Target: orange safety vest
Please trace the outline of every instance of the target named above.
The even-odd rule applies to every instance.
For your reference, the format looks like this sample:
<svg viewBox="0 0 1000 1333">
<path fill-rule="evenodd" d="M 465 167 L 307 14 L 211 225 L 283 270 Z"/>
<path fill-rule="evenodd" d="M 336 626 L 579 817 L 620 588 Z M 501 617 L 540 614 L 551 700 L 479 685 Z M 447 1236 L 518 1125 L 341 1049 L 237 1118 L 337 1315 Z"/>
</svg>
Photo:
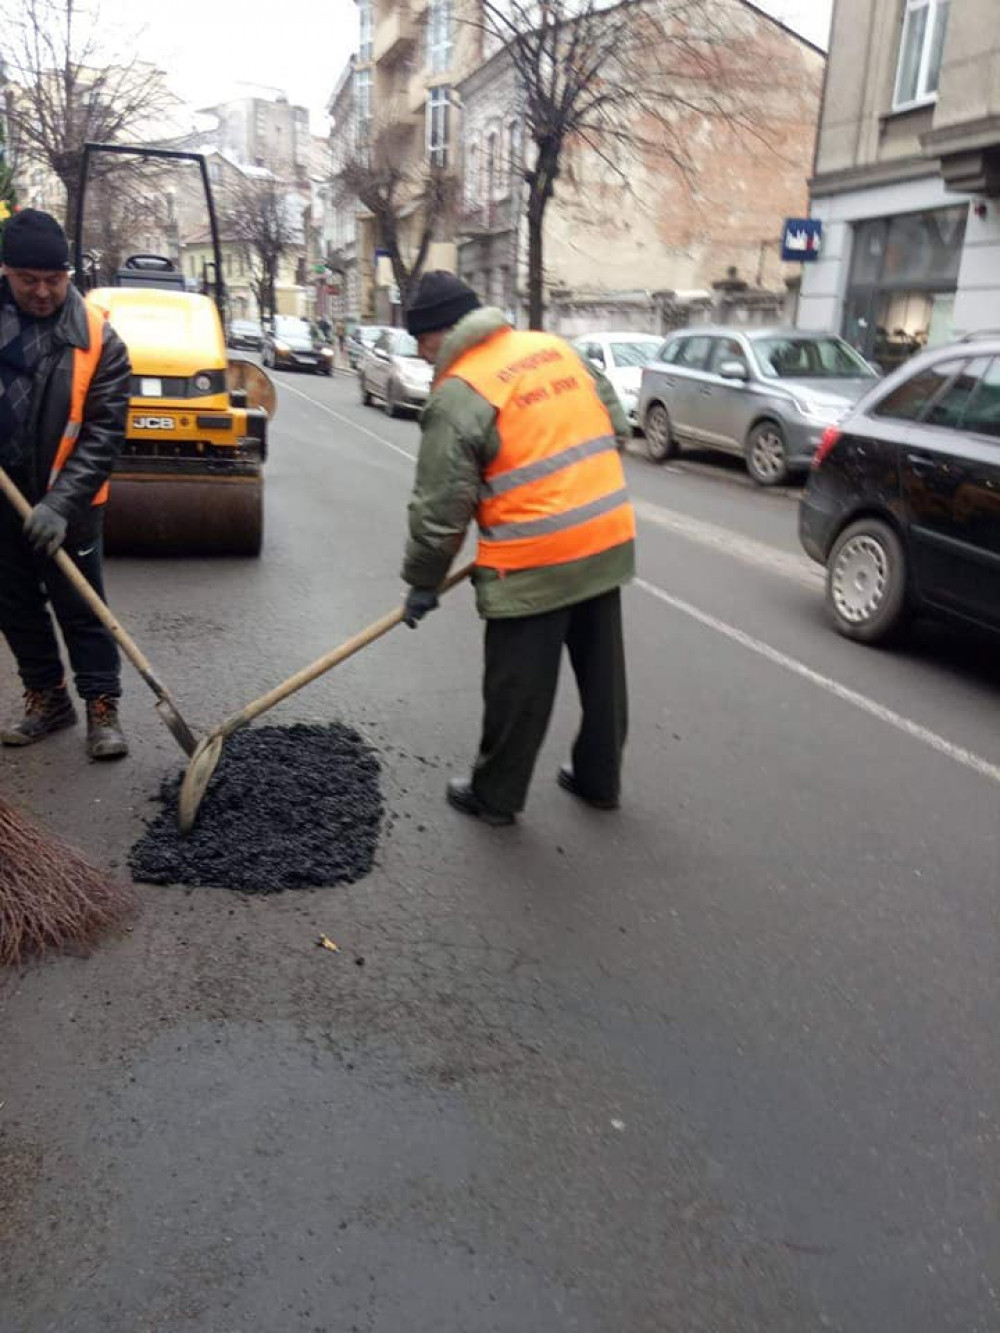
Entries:
<svg viewBox="0 0 1000 1333">
<path fill-rule="evenodd" d="M 52 465 L 48 485 L 50 490 L 59 473 L 75 449 L 83 421 L 86 397 L 100 361 L 105 314 L 88 303 L 86 309 L 89 338 L 88 348 L 74 348 L 69 416 Z M 91 503 L 96 506 L 106 503 L 109 495 L 109 484 L 107 480 L 97 492 Z"/>
<path fill-rule="evenodd" d="M 635 523 L 613 425 L 590 374 L 570 347 L 554 335 L 505 329 L 463 354 L 439 378 L 459 377 L 494 407 L 500 446 L 481 483 L 477 516 L 480 532 L 477 564 L 504 572 L 571 562 L 601 552 L 635 538 Z"/>
</svg>

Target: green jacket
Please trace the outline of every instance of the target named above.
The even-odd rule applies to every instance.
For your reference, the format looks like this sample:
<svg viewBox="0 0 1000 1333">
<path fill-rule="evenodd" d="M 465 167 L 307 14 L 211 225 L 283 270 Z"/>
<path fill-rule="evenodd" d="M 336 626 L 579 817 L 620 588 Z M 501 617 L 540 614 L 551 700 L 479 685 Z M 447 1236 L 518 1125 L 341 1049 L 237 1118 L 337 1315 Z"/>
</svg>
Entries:
<svg viewBox="0 0 1000 1333">
<path fill-rule="evenodd" d="M 437 588 L 444 579 L 476 513 L 480 480 L 500 449 L 495 409 L 463 380 L 449 377 L 433 390 L 421 417 L 421 441 L 414 488 L 409 507 L 409 533 L 402 572 L 403 581 L 414 587 Z M 479 614 L 485 618 L 528 617 L 595 597 L 625 583 L 634 575 L 634 542 L 629 541 L 601 553 L 567 563 L 499 574 L 496 570 L 477 567 L 474 576 Z M 510 325 L 499 310 L 485 307 L 465 316 L 449 334 L 442 347 L 437 367 L 439 375 L 468 350 Z M 627 418 L 610 383 L 588 363 L 581 361 L 594 379 L 599 394 L 610 415 L 621 448 L 631 433 Z"/>
</svg>

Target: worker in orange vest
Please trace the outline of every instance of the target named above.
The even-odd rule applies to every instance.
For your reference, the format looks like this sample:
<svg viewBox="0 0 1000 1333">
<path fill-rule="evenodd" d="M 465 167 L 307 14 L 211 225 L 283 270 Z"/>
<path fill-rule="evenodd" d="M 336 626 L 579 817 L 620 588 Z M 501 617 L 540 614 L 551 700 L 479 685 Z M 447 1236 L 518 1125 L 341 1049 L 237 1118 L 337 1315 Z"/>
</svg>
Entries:
<svg viewBox="0 0 1000 1333">
<path fill-rule="evenodd" d="M 48 557 L 61 547 L 102 597 L 102 529 L 109 474 L 124 442 L 131 378 L 130 359 L 122 341 L 98 310 L 87 304 L 70 284 L 68 243 L 60 224 L 47 213 L 26 208 L 5 225 L 2 241 L 3 276 L 0 280 L 0 462 L 34 506 L 25 524 L 8 504 L 0 500 L 0 627 L 15 658 L 24 688 L 24 713 L 0 731 L 4 746 L 26 746 L 76 722 L 49 605 L 59 624 L 87 716 L 87 753 L 94 760 L 122 758 L 129 750 L 119 721 L 120 663 L 115 641 Z"/>
<path fill-rule="evenodd" d="M 627 697 L 619 587 L 634 575 L 634 514 L 627 496 L 620 451 L 631 431 L 612 386 L 561 339 L 545 333 L 515 331 L 499 310 L 482 307 L 474 291 L 449 272 L 430 272 L 422 278 L 406 319 L 421 355 L 435 367 L 434 385 L 421 419 L 421 444 L 409 514 L 409 536 L 402 573 L 410 589 L 405 602 L 406 622 L 412 627 L 437 604 L 437 593 L 474 517 L 480 530 L 474 578 L 479 612 L 486 619 L 483 732 L 471 777 L 450 780 L 446 797 L 456 809 L 492 825 L 510 825 L 523 806 L 553 705 L 563 647 L 568 648 L 582 703 L 582 720 L 569 763 L 559 769 L 558 784 L 589 806 L 608 811 L 619 806 L 621 757 L 627 731 Z"/>
</svg>

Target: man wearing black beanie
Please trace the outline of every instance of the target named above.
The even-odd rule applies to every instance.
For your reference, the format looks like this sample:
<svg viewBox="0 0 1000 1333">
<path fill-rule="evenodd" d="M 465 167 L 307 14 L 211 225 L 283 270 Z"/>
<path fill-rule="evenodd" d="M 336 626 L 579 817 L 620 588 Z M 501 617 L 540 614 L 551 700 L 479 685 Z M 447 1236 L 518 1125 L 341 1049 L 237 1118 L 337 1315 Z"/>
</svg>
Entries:
<svg viewBox="0 0 1000 1333">
<path fill-rule="evenodd" d="M 627 700 L 619 587 L 634 574 L 634 516 L 626 494 L 620 451 L 631 430 L 612 386 L 561 339 L 544 333 L 515 331 L 498 309 L 482 309 L 474 291 L 449 272 L 430 272 L 421 279 L 406 321 L 423 357 L 436 367 L 434 385 L 421 419 L 421 445 L 409 515 L 409 534 L 402 574 L 410 589 L 405 602 L 405 621 L 413 628 L 437 603 L 437 593 L 474 517 L 480 534 L 474 579 L 479 611 L 486 621 L 483 728 L 471 778 L 454 778 L 448 783 L 447 800 L 457 809 L 494 826 L 512 824 L 523 805 L 553 705 L 563 646 L 568 648 L 581 699 L 582 721 L 570 760 L 557 773 L 558 785 L 588 805 L 605 811 L 619 807 L 621 758 L 627 730 Z"/>
<path fill-rule="evenodd" d="M 101 597 L 103 508 L 111 469 L 124 441 L 131 373 L 126 347 L 104 318 L 70 285 L 68 242 L 55 217 L 27 208 L 7 222 L 2 239 L 0 291 L 0 463 L 34 506 L 24 525 L 10 506 L 0 501 L 0 627 L 14 655 L 24 688 L 24 715 L 0 731 L 0 741 L 7 746 L 26 746 L 77 721 L 48 604 L 59 623 L 88 720 L 87 751 L 92 759 L 118 758 L 129 749 L 119 723 L 120 663 L 115 640 L 83 604 L 49 558 L 62 546 Z"/>
</svg>

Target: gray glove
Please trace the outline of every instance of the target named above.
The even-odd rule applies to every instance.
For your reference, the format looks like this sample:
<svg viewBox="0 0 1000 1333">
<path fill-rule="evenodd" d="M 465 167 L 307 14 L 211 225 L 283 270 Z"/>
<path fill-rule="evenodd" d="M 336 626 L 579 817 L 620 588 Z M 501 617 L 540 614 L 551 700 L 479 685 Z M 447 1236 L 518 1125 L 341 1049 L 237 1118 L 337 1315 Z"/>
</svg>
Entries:
<svg viewBox="0 0 1000 1333">
<path fill-rule="evenodd" d="M 43 551 L 49 556 L 53 556 L 62 544 L 66 536 L 67 520 L 43 501 L 35 505 L 25 522 L 24 532 L 33 549 Z"/>
<path fill-rule="evenodd" d="M 429 612 L 438 606 L 438 597 L 435 590 L 412 587 L 407 595 L 404 606 L 404 623 L 411 628 L 415 628 L 420 620 Z"/>
</svg>

